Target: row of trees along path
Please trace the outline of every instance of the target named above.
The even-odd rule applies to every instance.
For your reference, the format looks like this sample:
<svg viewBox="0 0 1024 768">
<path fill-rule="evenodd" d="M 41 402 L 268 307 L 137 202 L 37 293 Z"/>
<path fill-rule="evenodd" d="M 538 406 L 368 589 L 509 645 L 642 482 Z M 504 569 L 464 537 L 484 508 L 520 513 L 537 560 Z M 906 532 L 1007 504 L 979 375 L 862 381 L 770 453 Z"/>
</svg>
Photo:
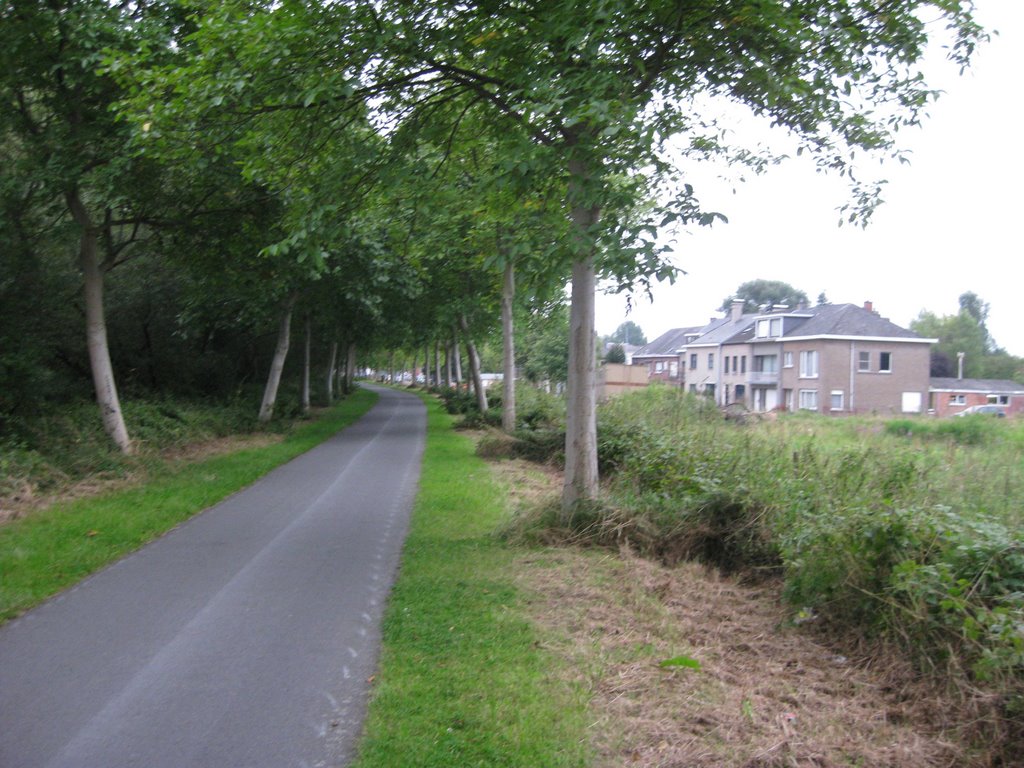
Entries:
<svg viewBox="0 0 1024 768">
<path fill-rule="evenodd" d="M 631 292 L 678 273 L 659 237 L 676 227 L 709 225 L 725 216 L 702 208 L 685 172 L 701 159 L 718 156 L 759 172 L 777 158 L 769 151 L 729 144 L 718 116 L 738 106 L 773 123 L 787 148 L 812 154 L 821 169 L 850 177 L 853 196 L 845 211 L 851 221 L 865 222 L 878 201 L 878 184 L 853 177 L 854 159 L 899 156 L 895 132 L 918 121 L 935 96 L 919 73 L 928 38 L 940 37 L 955 62 L 964 66 L 984 33 L 974 22 L 968 0 L 914 0 L 882 8 L 856 0 L 751 5 L 746 2 L 452 3 L 364 0 L 331 5 L 231 1 L 196 10 L 173 5 L 64 0 L 54 3 L 13 2 L 0 10 L 0 88 L 5 176 L 2 193 L 23 244 L 54 220 L 74 231 L 83 281 L 91 368 L 106 429 L 122 449 L 130 450 L 107 345 L 102 286 L 112 270 L 133 257 L 166 264 L 188 276 L 189 310 L 199 316 L 232 302 L 217 320 L 237 328 L 277 313 L 280 331 L 260 414 L 271 415 L 294 312 L 301 311 L 307 348 L 315 331 L 336 362 L 339 342 L 351 371 L 355 349 L 435 348 L 458 333 L 470 340 L 501 318 L 505 348 L 505 427 L 514 426 L 514 316 L 542 314 L 571 282 L 564 509 L 598 493 L 595 415 L 594 297 L 599 279 Z"/>
</svg>

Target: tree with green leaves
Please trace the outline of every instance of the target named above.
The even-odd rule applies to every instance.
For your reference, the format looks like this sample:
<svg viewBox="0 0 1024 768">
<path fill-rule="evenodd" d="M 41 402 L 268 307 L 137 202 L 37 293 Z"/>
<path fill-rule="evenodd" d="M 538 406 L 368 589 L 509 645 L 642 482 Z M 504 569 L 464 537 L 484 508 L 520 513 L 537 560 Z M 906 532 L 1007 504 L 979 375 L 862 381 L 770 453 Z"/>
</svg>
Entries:
<svg viewBox="0 0 1024 768">
<path fill-rule="evenodd" d="M 783 281 L 758 279 L 742 283 L 733 294 L 725 298 L 719 308 L 722 311 L 728 311 L 734 301 L 740 300 L 744 302 L 744 312 L 756 312 L 767 306 L 783 305 L 792 309 L 800 305 L 806 305 L 809 301 L 806 293 Z M 820 303 L 825 303 L 820 300 L 824 297 L 823 293 L 819 298 Z"/>
<path fill-rule="evenodd" d="M 609 363 L 622 364 L 626 363 L 626 353 L 621 343 L 615 343 L 609 348 L 607 353 L 605 356 L 605 362 Z"/>
<path fill-rule="evenodd" d="M 41 204 L 62 209 L 75 231 L 78 266 L 82 275 L 87 347 L 96 398 L 107 434 L 124 453 L 133 447 L 122 413 L 108 342 L 103 283 L 108 273 L 132 255 L 148 232 L 147 219 L 153 215 L 152 201 L 162 199 L 158 170 L 150 163 L 126 153 L 128 126 L 118 121 L 111 108 L 123 94 L 114 79 L 98 71 L 104 50 L 136 50 L 153 34 L 166 40 L 166 27 L 158 11 L 141 4 L 112 4 L 96 0 L 65 0 L 49 3 L 20 0 L 0 5 L 0 141 L 13 148 L 14 162 L 5 169 L 25 191 L 32 190 Z"/>
<path fill-rule="evenodd" d="M 638 346 L 643 346 L 649 342 L 639 325 L 632 321 L 625 321 L 619 325 L 613 333 L 607 337 L 607 341 Z"/>
<path fill-rule="evenodd" d="M 1020 376 L 1024 370 L 1024 360 L 1011 356 L 998 346 L 986 327 L 989 305 L 973 292 L 966 292 L 959 297 L 959 313 L 941 316 L 923 309 L 910 324 L 910 329 L 924 337 L 938 339 L 931 352 L 931 375 L 938 377 L 956 377 L 961 374 L 967 378 L 1013 379 Z"/>
<path fill-rule="evenodd" d="M 948 30 L 952 58 L 965 64 L 981 34 L 968 0 L 911 0 L 884 8 L 857 0 L 796 3 L 699 2 L 689 5 L 667 0 L 644 2 L 457 3 L 368 0 L 332 6 L 225 4 L 200 20 L 195 40 L 203 55 L 176 76 L 174 100 L 193 108 L 225 98 L 215 81 L 231 84 L 251 113 L 305 114 L 311 123 L 338 124 L 367 104 L 375 124 L 394 136 L 406 125 L 422 125 L 436 117 L 453 137 L 472 114 L 501 135 L 505 162 L 525 174 L 559 175 L 570 233 L 564 242 L 572 283 L 564 509 L 598 494 L 595 409 L 594 290 L 601 274 L 625 284 L 673 275 L 654 239 L 656 229 L 673 224 L 709 224 L 721 216 L 702 210 L 684 175 L 688 162 L 715 155 L 761 169 L 765 159 L 757 152 L 725 145 L 715 121 L 723 100 L 744 106 L 789 133 L 822 169 L 850 176 L 854 194 L 847 218 L 865 222 L 878 201 L 878 183 L 859 181 L 850 173 L 859 156 L 896 156 L 895 133 L 902 126 L 916 124 L 934 96 L 918 70 L 929 35 Z M 673 189 L 665 205 L 645 208 L 637 203 Z"/>
</svg>

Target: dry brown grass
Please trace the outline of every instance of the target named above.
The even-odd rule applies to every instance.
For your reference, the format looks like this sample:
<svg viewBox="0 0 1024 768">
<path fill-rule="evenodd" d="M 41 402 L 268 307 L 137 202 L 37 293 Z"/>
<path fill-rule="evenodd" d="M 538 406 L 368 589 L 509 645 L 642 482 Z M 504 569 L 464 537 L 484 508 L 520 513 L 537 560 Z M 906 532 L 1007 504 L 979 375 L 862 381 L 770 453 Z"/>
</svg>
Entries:
<svg viewBox="0 0 1024 768">
<path fill-rule="evenodd" d="M 635 556 L 631 551 L 565 548 L 525 549 L 520 564 L 521 586 L 531 597 L 530 610 L 551 651 L 564 659 L 568 684 L 585 687 L 593 716 L 590 735 L 597 767 L 630 766 L 669 768 L 835 768 L 854 766 L 904 768 L 979 766 L 988 764 L 949 735 L 941 701 L 899 659 L 870 654 L 848 660 L 806 628 L 795 626 L 780 601 L 775 581 L 750 587 L 693 562 L 667 567 Z M 561 486 L 558 472 L 516 460 L 500 460 L 491 464 L 509 489 L 512 507 L 522 509 L 552 501 Z M 700 662 L 700 670 L 659 667 L 659 661 L 684 655 Z"/>
</svg>

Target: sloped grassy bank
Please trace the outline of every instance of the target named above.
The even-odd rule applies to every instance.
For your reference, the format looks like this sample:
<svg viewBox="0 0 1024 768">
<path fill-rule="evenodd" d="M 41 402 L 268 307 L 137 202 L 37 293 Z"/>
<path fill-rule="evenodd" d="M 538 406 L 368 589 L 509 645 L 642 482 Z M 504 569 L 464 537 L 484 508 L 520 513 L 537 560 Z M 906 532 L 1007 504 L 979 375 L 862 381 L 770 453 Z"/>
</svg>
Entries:
<svg viewBox="0 0 1024 768">
<path fill-rule="evenodd" d="M 276 425 L 281 438 L 271 443 L 237 444 L 230 452 L 192 460 L 163 459 L 158 450 L 221 434 L 230 422 L 203 409 L 186 410 L 180 405 L 170 415 L 152 416 L 150 429 L 136 431 L 150 436 L 150 447 L 137 456 L 125 458 L 86 439 L 86 447 L 66 447 L 67 456 L 80 456 L 83 464 L 57 456 L 57 450 L 42 451 L 22 448 L 8 463 L 6 477 L 39 478 L 62 466 L 80 471 L 108 457 L 110 462 L 107 475 L 125 481 L 101 487 L 100 492 L 65 499 L 0 525 L 0 624 L 158 536 L 175 525 L 247 485 L 275 467 L 312 448 L 363 415 L 377 399 L 377 394 L 362 390 L 312 420 Z M 19 455 L 40 463 L 34 473 L 10 469 Z M 68 435 L 69 423 L 53 426 L 58 434 Z M 64 470 L 53 482 L 68 480 Z M 55 447 L 58 442 L 50 439 L 41 444 Z"/>
<path fill-rule="evenodd" d="M 554 528 L 571 540 L 608 544 L 628 542 L 639 551 L 668 563 L 695 558 L 750 578 L 779 578 L 795 618 L 844 638 L 868 637 L 902 649 L 922 673 L 949 687 L 953 700 L 963 707 L 965 728 L 997 758 L 1024 745 L 1024 539 L 1021 528 L 1024 505 L 1024 425 L 982 418 L 944 421 L 825 418 L 792 413 L 773 420 L 728 421 L 705 401 L 672 389 L 654 387 L 604 404 L 599 415 L 599 454 L 608 489 L 602 502 L 561 521 L 555 509 L 521 524 L 524 532 L 549 536 Z M 496 437 L 481 446 L 483 451 L 537 455 L 539 445 L 558 445 L 544 432 L 525 432 L 512 442 Z"/>
</svg>

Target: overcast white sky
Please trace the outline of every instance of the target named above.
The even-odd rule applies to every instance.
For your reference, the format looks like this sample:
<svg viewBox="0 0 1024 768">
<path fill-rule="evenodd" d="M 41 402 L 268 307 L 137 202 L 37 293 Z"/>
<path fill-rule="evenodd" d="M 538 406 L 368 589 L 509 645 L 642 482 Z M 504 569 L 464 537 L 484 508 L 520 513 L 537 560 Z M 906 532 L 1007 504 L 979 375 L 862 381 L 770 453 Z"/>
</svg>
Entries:
<svg viewBox="0 0 1024 768">
<path fill-rule="evenodd" d="M 640 325 L 649 340 L 671 328 L 705 323 L 740 283 L 753 279 L 780 279 L 806 292 L 813 303 L 822 290 L 833 303 L 874 301 L 875 310 L 905 328 L 923 308 L 942 315 L 958 312 L 958 295 L 972 290 L 990 305 L 988 328 L 998 344 L 1013 354 L 1024 357 L 1024 250 L 1020 226 L 1024 216 L 1021 81 L 1024 76 L 1024 3 L 1019 0 L 978 0 L 978 19 L 988 29 L 1001 33 L 977 52 L 973 68 L 962 76 L 938 56 L 927 72 L 929 84 L 945 91 L 921 129 L 902 133 L 901 146 L 912 150 L 911 165 L 891 163 L 878 172 L 887 181 L 881 205 L 867 229 L 838 225 L 838 207 L 849 199 L 845 180 L 817 175 L 810 163 L 792 160 L 740 185 L 693 182 L 703 207 L 727 214 L 730 222 L 681 234 L 675 241 L 674 262 L 688 273 L 672 285 L 656 286 L 653 303 L 639 296 L 629 318 Z M 597 333 L 610 334 L 627 316 L 623 297 L 598 295 Z M 715 177 L 703 169 L 698 176 Z"/>
</svg>

